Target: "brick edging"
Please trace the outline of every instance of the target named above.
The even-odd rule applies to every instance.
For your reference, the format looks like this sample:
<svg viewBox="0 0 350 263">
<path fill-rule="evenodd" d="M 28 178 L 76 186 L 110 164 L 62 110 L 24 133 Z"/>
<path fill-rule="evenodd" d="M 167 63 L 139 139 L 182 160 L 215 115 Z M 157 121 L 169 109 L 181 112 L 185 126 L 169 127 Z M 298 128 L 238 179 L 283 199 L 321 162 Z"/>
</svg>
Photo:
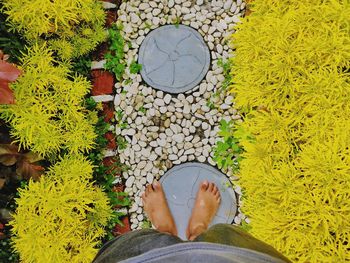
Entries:
<svg viewBox="0 0 350 263">
<path fill-rule="evenodd" d="M 108 142 L 107 144 L 107 148 L 104 153 L 103 164 L 108 167 L 112 167 L 114 164 L 113 156 L 114 157 L 117 149 L 117 145 L 115 139 L 115 135 L 113 132 L 115 124 L 114 113 L 115 115 L 113 100 L 114 102 L 115 91 L 114 87 L 116 80 L 113 74 L 103 68 L 105 61 L 103 58 L 108 51 L 108 45 L 106 41 L 105 43 L 100 44 L 94 54 L 97 60 L 92 62 L 91 72 L 92 82 L 92 87 L 91 94 L 93 99 L 98 102 L 102 102 L 103 109 L 102 113 L 104 117 L 104 121 L 110 124 L 112 131 L 109 131 L 104 135 Z M 117 21 L 117 11 L 121 3 L 121 0 L 103 0 L 103 5 L 106 11 L 106 28 L 110 27 L 113 23 Z M 126 212 L 126 216 L 121 218 L 123 225 L 116 225 L 113 232 L 115 236 L 131 231 L 130 224 L 130 218 L 127 212 L 127 209 L 118 209 Z M 125 188 L 121 178 L 121 174 L 115 173 L 117 183 L 113 189 L 115 192 L 122 192 Z"/>
</svg>

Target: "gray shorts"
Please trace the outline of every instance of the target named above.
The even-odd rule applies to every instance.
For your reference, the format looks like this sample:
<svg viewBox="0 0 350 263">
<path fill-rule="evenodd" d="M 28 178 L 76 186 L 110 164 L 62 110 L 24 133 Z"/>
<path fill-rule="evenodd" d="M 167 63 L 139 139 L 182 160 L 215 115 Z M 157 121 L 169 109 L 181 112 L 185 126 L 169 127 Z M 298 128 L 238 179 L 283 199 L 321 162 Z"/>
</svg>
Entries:
<svg viewBox="0 0 350 263">
<path fill-rule="evenodd" d="M 240 248 L 248 249 L 266 254 L 276 258 L 282 259 L 286 262 L 291 262 L 271 246 L 255 238 L 241 229 L 239 227 L 227 224 L 218 224 L 213 226 L 199 236 L 193 241 L 184 241 L 176 236 L 165 234 L 153 229 L 146 229 L 133 231 L 120 236 L 110 241 L 103 246 L 98 253 L 93 262 L 96 263 L 114 263 L 133 257 L 138 256 L 152 250 L 162 248 L 180 243 L 193 242 L 206 242 L 232 246 Z"/>
</svg>

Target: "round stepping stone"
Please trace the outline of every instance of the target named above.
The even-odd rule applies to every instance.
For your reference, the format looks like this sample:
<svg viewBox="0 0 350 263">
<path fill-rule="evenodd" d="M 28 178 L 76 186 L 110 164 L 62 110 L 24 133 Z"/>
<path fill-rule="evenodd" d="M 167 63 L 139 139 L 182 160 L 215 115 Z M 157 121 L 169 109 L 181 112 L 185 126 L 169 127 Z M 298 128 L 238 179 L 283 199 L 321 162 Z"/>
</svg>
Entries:
<svg viewBox="0 0 350 263">
<path fill-rule="evenodd" d="M 150 32 L 145 38 L 140 47 L 138 63 L 142 64 L 141 74 L 145 82 L 152 87 L 156 89 L 171 93 L 182 93 L 191 89 L 198 85 L 205 76 L 210 66 L 210 52 L 200 33 L 188 26 L 180 25 L 167 25 L 158 28 Z"/>
<path fill-rule="evenodd" d="M 167 171 L 160 181 L 163 187 L 168 204 L 175 221 L 177 228 L 179 237 L 186 241 L 186 230 L 195 200 L 197 192 L 201 183 L 205 180 L 215 183 L 219 188 L 221 196 L 221 204 L 210 226 L 219 223 L 232 223 L 237 210 L 236 196 L 230 182 L 226 176 L 215 168 L 205 164 L 192 162 L 178 165 Z"/>
</svg>

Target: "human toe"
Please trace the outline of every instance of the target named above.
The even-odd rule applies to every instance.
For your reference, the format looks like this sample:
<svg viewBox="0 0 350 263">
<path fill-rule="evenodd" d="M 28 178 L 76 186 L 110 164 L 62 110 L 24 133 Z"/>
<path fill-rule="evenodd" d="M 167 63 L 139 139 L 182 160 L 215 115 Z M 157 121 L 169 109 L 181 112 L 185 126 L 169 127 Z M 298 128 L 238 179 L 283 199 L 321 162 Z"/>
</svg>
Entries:
<svg viewBox="0 0 350 263">
<path fill-rule="evenodd" d="M 210 183 L 208 189 L 209 192 L 213 192 L 215 186 L 214 183 Z"/>
<path fill-rule="evenodd" d="M 201 187 L 202 190 L 207 190 L 209 186 L 209 182 L 206 180 L 202 182 Z"/>
<path fill-rule="evenodd" d="M 146 188 L 146 195 L 148 195 L 152 193 L 153 191 L 152 185 L 150 183 Z"/>
<path fill-rule="evenodd" d="M 160 191 L 161 190 L 161 186 L 159 182 L 157 181 L 156 181 L 152 184 L 153 186 L 154 191 Z"/>
</svg>

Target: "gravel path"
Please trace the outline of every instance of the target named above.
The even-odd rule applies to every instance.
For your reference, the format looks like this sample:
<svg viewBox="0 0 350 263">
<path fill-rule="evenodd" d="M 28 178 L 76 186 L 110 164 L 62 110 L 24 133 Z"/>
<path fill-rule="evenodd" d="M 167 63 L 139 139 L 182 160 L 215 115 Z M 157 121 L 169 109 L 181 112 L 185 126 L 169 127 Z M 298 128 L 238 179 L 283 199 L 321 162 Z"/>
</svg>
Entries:
<svg viewBox="0 0 350 263">
<path fill-rule="evenodd" d="M 224 82 L 223 69 L 218 64 L 219 59 L 227 60 L 232 51 L 227 44 L 227 37 L 234 32 L 233 27 L 244 13 L 245 3 L 241 1 L 202 1 L 164 0 L 141 2 L 132 0 L 122 3 L 118 12 L 118 21 L 123 24 L 123 37 L 132 44 L 125 49 L 127 58 L 129 64 L 138 57 L 139 48 L 146 35 L 152 30 L 163 25 L 179 23 L 190 26 L 199 32 L 210 49 L 211 55 L 210 67 L 204 79 L 197 86 L 183 94 L 173 95 L 155 90 L 143 82 L 141 75 L 126 73 L 131 80 L 128 84 L 116 83 L 117 93 L 114 102 L 116 111 L 122 114 L 122 120 L 125 124 L 116 126 L 116 134 L 124 137 L 129 142 L 126 149 L 118 151 L 121 161 L 131 167 L 123 176 L 126 180 L 126 190 L 132 198 L 133 204 L 129 210 L 132 229 L 140 229 L 145 218 L 140 197 L 147 183 L 151 183 L 162 175 L 174 165 L 190 161 L 208 163 L 214 166 L 212 149 L 218 139 L 219 122 L 223 118 L 227 120 L 240 118 L 232 104 L 233 97 L 223 93 L 216 97 L 212 95 Z M 234 220 L 238 225 L 245 217 L 239 213 Z M 236 192 L 240 195 L 240 189 L 236 187 Z M 209 99 L 216 107 L 208 104 Z M 235 179 L 228 171 L 231 180 Z"/>
</svg>

